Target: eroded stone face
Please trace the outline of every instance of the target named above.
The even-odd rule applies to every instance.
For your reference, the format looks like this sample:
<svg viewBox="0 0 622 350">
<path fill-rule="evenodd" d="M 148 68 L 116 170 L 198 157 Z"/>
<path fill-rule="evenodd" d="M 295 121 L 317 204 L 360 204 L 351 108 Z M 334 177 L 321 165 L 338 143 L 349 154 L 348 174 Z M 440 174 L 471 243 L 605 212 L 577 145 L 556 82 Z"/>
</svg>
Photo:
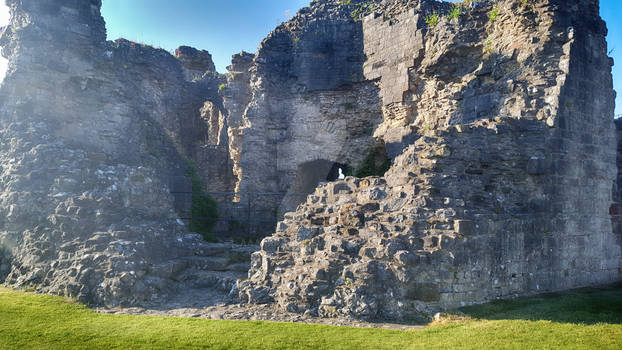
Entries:
<svg viewBox="0 0 622 350">
<path fill-rule="evenodd" d="M 373 135 L 384 140 L 396 159 L 384 178 L 349 179 L 320 186 L 296 212 L 287 214 L 274 235 L 264 240 L 261 251 L 254 254 L 249 280 L 239 283 L 240 297 L 244 302 L 272 302 L 289 311 L 314 313 L 323 316 L 346 315 L 365 318 L 409 319 L 428 316 L 434 310 L 507 297 L 615 281 L 620 279 L 621 254 L 618 235 L 613 232 L 610 215 L 611 189 L 617 171 L 610 58 L 606 57 L 605 26 L 599 18 L 596 1 L 557 2 L 549 1 L 520 2 L 508 1 L 473 3 L 459 19 L 446 19 L 443 5 L 430 1 L 379 2 L 376 12 L 362 20 L 366 78 L 378 80 L 384 119 Z M 424 9 L 436 7 L 442 16 L 435 26 L 426 25 Z"/>
<path fill-rule="evenodd" d="M 0 40 L 10 67 L 0 91 L 0 239 L 0 277 L 13 286 L 35 286 L 40 291 L 74 296 L 85 302 L 108 305 L 153 303 L 189 289 L 200 292 L 223 294 L 251 266 L 247 280 L 239 280 L 236 291 L 243 302 L 272 303 L 284 310 L 327 317 L 344 316 L 408 320 L 425 318 L 436 310 L 500 298 L 609 282 L 620 279 L 621 258 L 611 60 L 606 56 L 605 29 L 595 0 L 476 1 L 456 20 L 445 17 L 450 4 L 424 0 L 358 1 L 317 0 L 268 36 L 255 54 L 236 54 L 226 77 L 215 72 L 209 53 L 181 47 L 177 59 L 166 52 L 123 40 L 106 42 L 99 1 L 8 0 L 14 18 Z M 276 196 L 261 209 L 296 210 L 286 214 L 273 235 L 261 241 L 261 250 L 229 244 L 206 244 L 177 220 L 188 203 L 171 195 L 171 188 L 188 189 L 187 159 L 195 160 L 198 173 L 214 191 L 289 192 L 302 197 Z M 352 178 L 314 186 L 343 166 L 359 164 L 370 147 L 385 146 L 394 163 L 384 177 Z M 425 23 L 432 10 L 441 13 L 438 24 Z"/>
<path fill-rule="evenodd" d="M 355 167 L 361 162 L 370 149 L 378 145 L 372 133 L 382 119 L 378 88 L 374 82 L 365 79 L 363 75 L 364 52 L 363 47 L 362 23 L 351 20 L 349 10 L 330 1 L 314 3 L 311 7 L 303 10 L 290 21 L 281 25 L 262 42 L 256 55 L 236 56 L 230 69 L 229 82 L 224 92 L 225 104 L 229 110 L 231 149 L 237 181 L 236 190 L 242 192 L 264 192 L 283 193 L 262 204 L 268 208 L 276 208 L 280 213 L 293 210 L 317 184 L 330 178 L 332 166 L 327 166 L 323 174 L 310 177 L 303 169 L 322 162 Z"/>
<path fill-rule="evenodd" d="M 186 160 L 199 158 L 194 150 L 201 128 L 209 129 L 200 116 L 200 108 L 209 98 L 216 107 L 223 106 L 216 89 L 222 77 L 209 71 L 199 80 L 188 82 L 184 76 L 186 67 L 167 52 L 124 40 L 106 43 L 104 22 L 99 13 L 100 1 L 54 0 L 7 1 L 12 13 L 11 23 L 0 40 L 10 68 L 0 90 L 0 211 L 3 218 L 0 223 L 0 278 L 9 285 L 19 287 L 36 287 L 38 291 L 73 296 L 84 302 L 114 306 L 142 303 L 172 295 L 186 288 L 195 288 L 187 271 L 220 269 L 207 284 L 231 283 L 239 276 L 240 268 L 227 263 L 227 254 L 233 247 L 213 248 L 182 225 L 169 188 L 170 178 L 186 175 Z"/>
</svg>

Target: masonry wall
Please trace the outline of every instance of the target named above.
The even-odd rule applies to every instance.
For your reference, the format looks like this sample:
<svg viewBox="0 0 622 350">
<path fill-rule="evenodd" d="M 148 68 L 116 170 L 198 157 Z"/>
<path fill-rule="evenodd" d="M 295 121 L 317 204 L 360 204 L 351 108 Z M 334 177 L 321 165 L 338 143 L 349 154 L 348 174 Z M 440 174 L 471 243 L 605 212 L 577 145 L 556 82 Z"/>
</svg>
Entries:
<svg viewBox="0 0 622 350">
<path fill-rule="evenodd" d="M 240 282 L 241 299 L 250 302 L 273 302 L 292 312 L 311 312 L 323 316 L 346 315 L 365 318 L 411 319 L 426 316 L 439 309 L 522 295 L 620 281 L 621 254 L 618 235 L 614 233 L 609 212 L 616 172 L 611 61 L 606 55 L 605 30 L 595 1 L 558 2 L 540 1 L 525 4 L 511 1 L 473 3 L 458 20 L 444 17 L 433 27 L 420 22 L 421 10 L 439 3 L 422 1 L 396 12 L 371 14 L 364 22 L 367 77 L 379 79 L 383 104 L 383 120 L 374 135 L 394 145 L 395 163 L 383 178 L 350 179 L 321 186 L 295 213 L 287 214 L 274 235 L 262 241 L 262 250 L 254 255 L 248 281 Z M 488 15 L 497 7 L 499 15 L 493 21 Z"/>
<path fill-rule="evenodd" d="M 473 1 L 458 19 L 446 18 L 447 4 L 426 0 L 360 1 L 317 0 L 268 36 L 255 54 L 235 55 L 227 78 L 215 73 L 208 53 L 180 47 L 181 61 L 166 52 L 126 41 L 106 42 L 99 1 L 8 0 L 15 16 L 0 40 L 11 68 L 0 90 L 0 243 L 5 249 L 0 252 L 0 277 L 12 286 L 35 286 L 38 291 L 74 296 L 87 303 L 132 305 L 159 299 L 216 279 L 212 269 L 223 269 L 228 286 L 240 266 L 229 266 L 226 245 L 209 246 L 179 223 L 179 207 L 188 209 L 188 192 L 175 199 L 170 190 L 188 187 L 188 159 L 194 160 L 208 190 L 237 190 L 227 205 L 242 205 L 259 192 L 275 196 L 261 202 L 261 209 L 272 218 L 283 216 L 274 234 L 262 241 L 261 250 L 253 254 L 248 279 L 237 283 L 242 302 L 273 303 L 285 310 L 322 316 L 409 320 L 426 317 L 438 310 L 497 299 L 621 280 L 620 212 L 611 66 L 605 42 L 606 29 L 595 0 Z M 369 149 L 384 144 L 394 164 L 384 176 L 331 181 L 338 167 L 359 164 Z M 423 18 L 431 9 L 442 13 L 438 24 L 429 26 Z M 258 235 L 272 231 L 271 221 Z"/>
<path fill-rule="evenodd" d="M 205 256 L 212 254 L 199 234 L 191 234 L 179 219 L 170 179 L 186 176 L 188 168 L 187 160 L 198 156 L 195 148 L 201 131 L 210 129 L 200 116 L 200 107 L 210 98 L 217 102 L 218 75 L 211 74 L 190 82 L 183 63 L 164 50 L 122 40 L 106 42 L 100 0 L 24 0 L 7 2 L 12 14 L 11 22 L 0 38 L 3 55 L 8 58 L 10 67 L 0 89 L 0 170 L 3 180 L 0 185 L 0 256 L 0 279 L 12 287 L 35 287 L 37 291 L 74 297 L 85 303 L 112 306 L 144 303 L 169 296 L 194 287 L 182 273 L 205 265 Z M 227 255 L 227 247 L 217 247 L 217 253 Z"/>
<path fill-rule="evenodd" d="M 236 63 L 232 67 L 229 85 L 224 92 L 227 106 L 233 106 L 235 121 L 231 128 L 234 166 L 241 203 L 246 202 L 245 193 L 282 193 L 265 200 L 263 205 L 277 211 L 280 217 L 287 211 L 294 210 L 311 190 L 298 184 L 312 181 L 314 188 L 319 182 L 328 180 L 331 167 L 327 167 L 325 173 L 308 180 L 299 168 L 316 161 L 324 161 L 351 167 L 357 166 L 376 143 L 371 134 L 381 119 L 378 89 L 373 82 L 364 80 L 362 66 L 364 61 L 361 22 L 352 21 L 348 11 L 331 2 L 320 2 L 306 12 L 302 11 L 290 21 L 280 26 L 263 41 L 250 66 L 243 68 L 241 74 L 237 72 Z M 248 91 L 242 94 L 236 78 L 246 76 Z"/>
</svg>

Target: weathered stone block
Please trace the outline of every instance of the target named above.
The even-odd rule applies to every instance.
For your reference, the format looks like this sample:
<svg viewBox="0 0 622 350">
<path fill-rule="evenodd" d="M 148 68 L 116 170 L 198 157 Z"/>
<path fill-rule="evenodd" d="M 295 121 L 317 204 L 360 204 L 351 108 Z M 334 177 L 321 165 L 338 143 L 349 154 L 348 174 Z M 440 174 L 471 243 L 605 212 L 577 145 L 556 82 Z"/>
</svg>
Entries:
<svg viewBox="0 0 622 350">
<path fill-rule="evenodd" d="M 407 299 L 428 302 L 435 302 L 439 301 L 441 297 L 438 284 L 434 283 L 418 282 L 412 283 L 407 287 L 405 295 Z"/>
<path fill-rule="evenodd" d="M 531 175 L 542 175 L 546 174 L 550 172 L 551 164 L 550 160 L 546 158 L 538 157 L 531 157 L 527 164 L 527 173 Z"/>
<path fill-rule="evenodd" d="M 454 227 L 456 231 L 459 235 L 470 236 L 475 235 L 477 232 L 476 223 L 470 220 L 455 220 L 454 223 Z"/>
<path fill-rule="evenodd" d="M 310 227 L 300 226 L 297 232 L 296 240 L 300 242 L 303 241 L 311 239 L 318 235 L 320 231 L 320 229 L 316 227 Z"/>
</svg>

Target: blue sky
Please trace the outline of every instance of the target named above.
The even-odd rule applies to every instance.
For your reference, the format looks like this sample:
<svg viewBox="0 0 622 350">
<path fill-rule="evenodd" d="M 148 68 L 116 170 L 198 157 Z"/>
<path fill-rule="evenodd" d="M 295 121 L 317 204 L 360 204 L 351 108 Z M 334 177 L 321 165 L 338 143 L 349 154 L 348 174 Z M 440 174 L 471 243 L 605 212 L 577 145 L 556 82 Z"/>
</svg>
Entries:
<svg viewBox="0 0 622 350">
<path fill-rule="evenodd" d="M 622 118 L 622 16 L 622 0 L 601 0 L 601 16 L 607 23 L 609 31 L 607 38 L 610 54 L 614 59 L 615 64 L 613 68 L 614 83 L 614 87 L 618 94 L 616 101 L 616 115 L 620 115 Z"/>
<path fill-rule="evenodd" d="M 225 67 L 230 64 L 231 55 L 242 51 L 255 52 L 261 40 L 280 23 L 288 19 L 300 8 L 308 5 L 309 0 L 180 0 L 176 1 L 166 0 L 103 0 L 102 13 L 107 23 L 108 37 L 111 41 L 119 37 L 171 50 L 183 44 L 210 51 L 219 72 L 226 72 Z M 601 0 L 601 14 L 608 24 L 609 30 L 608 40 L 611 53 L 617 65 L 614 68 L 614 87 L 619 93 L 616 102 L 616 115 L 622 114 L 622 10 L 622 0 Z"/>
<path fill-rule="evenodd" d="M 108 37 L 111 41 L 120 37 L 166 49 L 170 51 L 181 45 L 186 45 L 210 51 L 219 72 L 226 72 L 225 67 L 230 64 L 231 56 L 242 51 L 255 52 L 261 40 L 267 36 L 277 25 L 291 17 L 299 9 L 309 4 L 309 0 L 127 0 L 103 0 L 102 13 L 107 23 Z"/>
</svg>

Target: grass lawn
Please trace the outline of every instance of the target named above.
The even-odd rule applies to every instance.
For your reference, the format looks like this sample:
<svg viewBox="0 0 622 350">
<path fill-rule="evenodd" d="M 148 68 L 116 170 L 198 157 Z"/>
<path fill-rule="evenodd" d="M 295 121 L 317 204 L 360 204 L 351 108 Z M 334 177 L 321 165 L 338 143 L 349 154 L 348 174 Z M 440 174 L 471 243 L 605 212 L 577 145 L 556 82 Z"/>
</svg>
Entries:
<svg viewBox="0 0 622 350">
<path fill-rule="evenodd" d="M 81 305 L 62 298 L 14 291 L 0 288 L 0 349 L 129 349 L 402 349 L 622 349 L 622 285 L 599 289 L 587 289 L 466 308 L 461 311 L 469 316 L 460 320 L 432 325 L 424 330 L 410 331 L 397 331 L 282 323 L 258 322 L 219 321 L 197 319 L 97 314 Z"/>
</svg>

